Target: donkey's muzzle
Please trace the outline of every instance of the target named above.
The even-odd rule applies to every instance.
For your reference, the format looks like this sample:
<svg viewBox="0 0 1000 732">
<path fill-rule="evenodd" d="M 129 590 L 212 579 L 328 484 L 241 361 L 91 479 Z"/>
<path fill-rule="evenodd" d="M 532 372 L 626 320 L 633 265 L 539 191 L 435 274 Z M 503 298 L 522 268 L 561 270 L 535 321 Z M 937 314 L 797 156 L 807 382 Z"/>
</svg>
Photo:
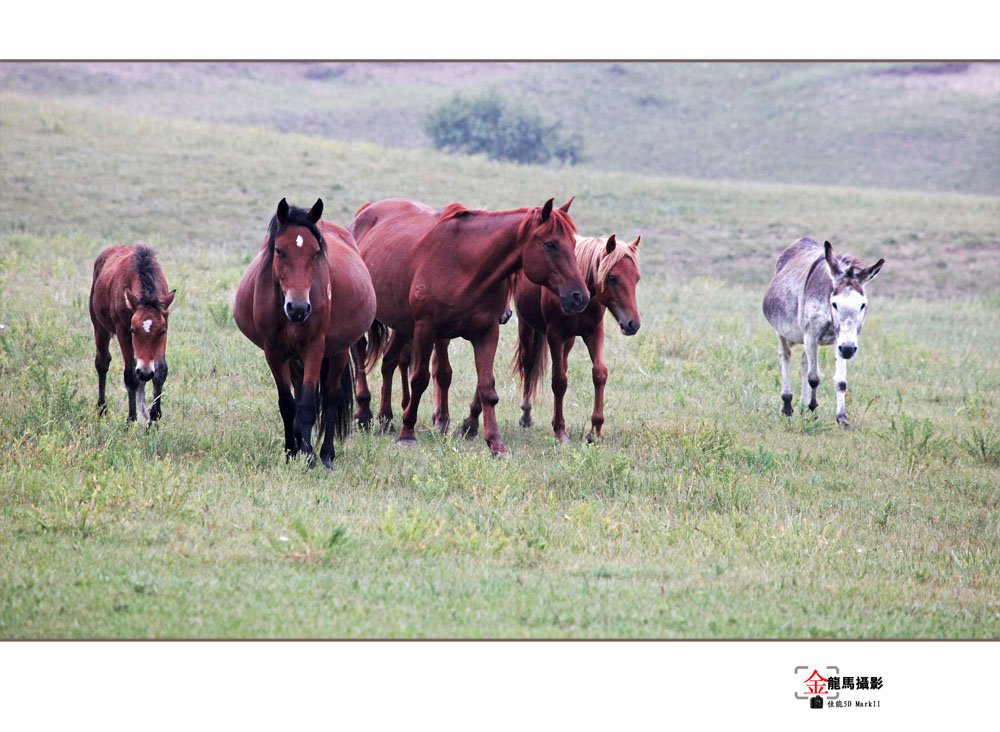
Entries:
<svg viewBox="0 0 1000 732">
<path fill-rule="evenodd" d="M 845 344 L 838 347 L 841 357 L 845 359 L 850 359 L 856 354 L 857 350 L 857 346 L 850 344 Z"/>
<path fill-rule="evenodd" d="M 589 297 L 579 290 L 574 290 L 560 296 L 560 304 L 562 309 L 565 314 L 575 314 L 584 310 L 589 301 Z"/>
<path fill-rule="evenodd" d="M 305 321 L 309 316 L 311 312 L 311 304 L 307 301 L 287 301 L 284 308 L 286 316 L 291 322 L 300 323 Z"/>
</svg>

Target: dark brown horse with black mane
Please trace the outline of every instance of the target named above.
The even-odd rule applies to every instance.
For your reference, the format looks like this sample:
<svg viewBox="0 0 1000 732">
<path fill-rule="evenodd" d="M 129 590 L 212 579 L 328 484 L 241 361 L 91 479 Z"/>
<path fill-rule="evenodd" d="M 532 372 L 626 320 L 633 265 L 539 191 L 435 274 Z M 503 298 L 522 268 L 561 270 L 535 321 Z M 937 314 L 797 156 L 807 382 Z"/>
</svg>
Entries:
<svg viewBox="0 0 1000 732">
<path fill-rule="evenodd" d="M 435 345 L 457 337 L 467 338 L 473 345 L 478 378 L 476 395 L 468 422 L 482 411 L 487 445 L 496 456 L 510 454 L 501 439 L 495 417 L 496 394 L 493 365 L 499 334 L 499 321 L 509 299 L 511 276 L 523 269 L 526 278 L 554 292 L 564 312 L 580 312 L 588 303 L 586 286 L 573 255 L 574 224 L 568 213 L 569 203 L 555 210 L 551 198 L 544 206 L 496 212 L 469 210 L 455 203 L 440 211 L 406 199 L 390 199 L 361 207 L 350 227 L 372 276 L 378 302 L 377 320 L 394 331 L 382 361 L 383 388 L 379 419 L 385 427 L 391 420 L 391 381 L 402 350 L 411 343 L 414 368 L 398 441 L 404 444 L 415 444 L 415 427 L 420 399 L 429 382 L 431 353 Z M 370 395 L 362 368 L 358 370 L 358 420 L 361 425 L 371 424 Z M 366 343 L 359 342 L 359 359 L 366 360 Z M 435 415 L 440 429 L 442 414 Z M 446 376 L 450 383 L 450 364 Z"/>
<path fill-rule="evenodd" d="M 238 287 L 233 314 L 242 333 L 263 351 L 277 386 L 279 410 L 284 424 L 286 454 L 290 457 L 301 451 L 307 455 L 311 467 L 315 459 L 310 435 L 319 414 L 320 460 L 331 469 L 334 456 L 333 438 L 343 439 L 349 431 L 353 398 L 353 381 L 348 350 L 371 327 L 375 313 L 375 297 L 371 279 L 351 234 L 341 227 L 320 220 L 324 206 L 319 198 L 310 211 L 292 207 L 282 198 L 257 257 L 251 262 Z"/>
<path fill-rule="evenodd" d="M 111 336 L 117 336 L 124 363 L 124 380 L 128 395 L 128 420 L 135 421 L 137 417 L 137 404 L 144 420 L 155 421 L 160 419 L 162 388 L 167 376 L 167 366 L 165 357 L 169 309 L 176 291 L 167 291 L 166 280 L 152 250 L 142 245 L 134 247 L 116 246 L 104 250 L 95 261 L 89 303 L 90 313 L 94 329 L 96 349 L 95 365 L 99 378 L 98 408 L 103 413 L 106 409 L 106 377 L 111 361 L 109 346 Z M 145 400 L 145 382 L 153 380 L 154 392 L 153 402 L 147 415 Z"/>
<path fill-rule="evenodd" d="M 519 275 L 515 286 L 514 300 L 518 318 L 518 344 L 513 367 L 522 380 L 521 427 L 530 427 L 533 423 L 531 416 L 532 400 L 546 368 L 546 341 L 552 357 L 552 387 L 554 398 L 553 430 L 560 443 L 569 441 L 563 411 L 563 400 L 568 384 L 567 371 L 569 354 L 577 336 L 582 338 L 588 349 L 593 364 L 592 373 L 595 395 L 591 430 L 586 439 L 591 442 L 600 438 L 604 417 L 604 392 L 608 371 L 603 357 L 605 312 L 610 310 L 624 336 L 632 336 L 640 329 L 640 319 L 636 299 L 636 287 L 639 280 L 638 251 L 639 237 L 629 244 L 618 244 L 614 234 L 606 237 L 586 238 L 577 237 L 576 252 L 578 262 L 587 282 L 591 298 L 588 307 L 580 314 L 566 315 L 548 292 Z"/>
</svg>

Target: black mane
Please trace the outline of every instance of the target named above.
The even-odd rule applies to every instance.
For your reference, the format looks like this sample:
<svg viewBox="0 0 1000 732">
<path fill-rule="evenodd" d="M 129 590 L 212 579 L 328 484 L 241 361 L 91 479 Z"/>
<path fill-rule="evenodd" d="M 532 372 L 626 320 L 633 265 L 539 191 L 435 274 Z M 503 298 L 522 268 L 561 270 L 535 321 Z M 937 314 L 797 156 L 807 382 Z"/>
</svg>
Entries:
<svg viewBox="0 0 1000 732">
<path fill-rule="evenodd" d="M 155 251 L 145 246 L 140 245 L 135 247 L 133 258 L 133 265 L 140 279 L 139 307 L 160 307 L 160 295 L 158 285 L 158 281 L 161 271 L 155 259 Z"/>
<path fill-rule="evenodd" d="M 290 206 L 284 225 L 279 227 L 276 213 L 272 218 L 269 224 L 268 243 L 268 250 L 273 256 L 275 237 L 290 226 L 301 226 L 307 228 L 316 239 L 321 251 L 325 251 L 325 241 L 319 229 L 309 216 L 309 211 L 298 207 Z"/>
</svg>

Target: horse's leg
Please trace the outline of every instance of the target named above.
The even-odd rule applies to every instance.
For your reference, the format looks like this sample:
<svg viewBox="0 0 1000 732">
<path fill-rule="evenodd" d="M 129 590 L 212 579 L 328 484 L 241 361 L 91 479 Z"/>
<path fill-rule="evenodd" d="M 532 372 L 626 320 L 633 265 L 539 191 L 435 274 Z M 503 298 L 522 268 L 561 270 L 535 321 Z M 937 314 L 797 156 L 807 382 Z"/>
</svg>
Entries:
<svg viewBox="0 0 1000 732">
<path fill-rule="evenodd" d="M 360 430 L 366 431 L 370 430 L 373 416 L 370 407 L 371 396 L 364 365 L 367 352 L 367 337 L 362 337 L 350 349 L 350 354 L 354 364 L 357 408 L 354 417 Z"/>
<path fill-rule="evenodd" d="M 510 450 L 503 445 L 496 420 L 495 407 L 499 400 L 495 387 L 494 362 L 499 336 L 499 323 L 494 323 L 490 328 L 472 340 L 478 379 L 477 388 L 477 397 L 482 410 L 484 433 L 484 437 L 494 456 L 509 456 Z"/>
<path fill-rule="evenodd" d="M 123 359 L 123 371 L 124 381 L 128 394 L 128 421 L 136 421 L 136 393 L 140 382 L 135 372 L 135 359 L 130 330 L 123 326 L 117 326 L 116 333 Z"/>
<path fill-rule="evenodd" d="M 574 338 L 564 341 L 555 333 L 550 331 L 547 336 L 549 346 L 552 359 L 552 378 L 551 382 L 554 399 L 554 408 L 552 424 L 555 435 L 558 441 L 562 443 L 570 442 L 565 427 L 565 420 L 563 410 L 563 401 L 568 383 L 568 369 L 567 358 L 573 342 Z"/>
<path fill-rule="evenodd" d="M 329 358 L 327 376 L 324 391 L 321 397 L 324 401 L 324 407 L 323 411 L 325 416 L 324 437 L 320 452 L 320 457 L 323 464 L 327 469 L 332 469 L 335 455 L 334 440 L 336 429 L 336 423 L 340 415 L 337 408 L 338 401 L 342 396 L 342 382 L 344 371 L 348 366 L 348 351 Z M 349 405 L 349 399 L 343 406 Z"/>
<path fill-rule="evenodd" d="M 804 379 L 811 391 L 808 405 L 809 411 L 814 411 L 818 405 L 816 397 L 817 389 L 820 382 L 820 376 L 818 364 L 818 339 L 806 333 L 804 340 L 804 358 L 803 362 L 804 372 Z M 805 383 L 803 389 L 803 402 L 805 399 Z"/>
<path fill-rule="evenodd" d="M 97 405 L 99 414 L 104 414 L 106 410 L 106 377 L 110 366 L 111 358 L 109 347 L 111 333 L 95 323 L 94 328 L 96 352 L 95 361 L 95 366 L 98 376 L 98 398 Z"/>
<path fill-rule="evenodd" d="M 150 422 L 158 421 L 162 415 L 161 401 L 163 385 L 167 376 L 167 367 L 164 360 L 162 369 L 156 369 L 152 380 L 153 386 L 153 401 L 149 411 Z"/>
<path fill-rule="evenodd" d="M 469 415 L 463 421 L 461 428 L 462 435 L 467 439 L 473 439 L 478 436 L 479 428 L 479 418 L 482 411 L 482 404 L 478 388 L 477 386 L 470 407 Z"/>
<path fill-rule="evenodd" d="M 411 445 L 416 444 L 415 433 L 415 428 L 420 400 L 430 380 L 430 370 L 429 365 L 434 343 L 432 326 L 426 321 L 419 321 L 416 326 L 411 347 L 411 355 L 413 366 L 411 380 L 411 395 L 406 409 L 403 414 L 402 424 L 397 443 Z"/>
<path fill-rule="evenodd" d="M 435 407 L 433 415 L 433 423 L 442 435 L 447 434 L 450 423 L 450 413 L 448 399 L 448 394 L 452 379 L 452 369 L 449 358 L 448 351 L 450 339 L 440 339 L 435 342 L 434 354 L 432 362 L 432 375 L 434 382 L 434 399 Z"/>
<path fill-rule="evenodd" d="M 604 392 L 608 374 L 608 370 L 603 356 L 604 334 L 603 322 L 597 324 L 596 329 L 583 337 L 592 361 L 592 375 L 594 387 L 594 408 L 591 419 L 592 429 L 587 437 L 587 442 L 594 442 L 601 437 L 601 429 L 604 422 Z"/>
<path fill-rule="evenodd" d="M 380 433 L 384 434 L 390 430 L 393 417 L 391 402 L 391 397 L 393 374 L 397 367 L 402 350 L 410 341 L 409 337 L 402 335 L 397 331 L 393 331 L 390 338 L 382 360 L 381 372 L 383 381 L 382 385 L 380 409 L 378 415 L 378 419 L 380 426 Z"/>
<path fill-rule="evenodd" d="M 301 384 L 297 384 L 297 392 L 295 409 L 294 428 L 299 449 L 307 455 L 309 467 L 315 466 L 315 456 L 312 445 L 312 432 L 316 418 L 320 376 L 324 358 L 325 342 L 323 338 L 319 338 L 308 346 L 303 356 L 303 370 Z"/>
<path fill-rule="evenodd" d="M 401 410 L 405 410 L 408 404 L 410 396 L 409 381 L 410 376 L 409 372 L 411 361 L 411 347 L 408 345 L 401 349 L 399 358 L 398 367 L 401 380 Z"/>
<path fill-rule="evenodd" d="M 783 336 L 779 335 L 779 363 L 781 372 L 782 386 L 782 413 L 787 416 L 792 416 L 793 412 L 792 401 L 792 394 L 790 390 L 790 385 L 789 372 L 791 348 L 788 342 Z"/>
<path fill-rule="evenodd" d="M 544 347 L 536 337 L 534 329 L 523 320 L 518 319 L 518 353 L 520 361 L 519 368 L 522 378 L 522 400 L 520 405 L 522 412 L 519 423 L 522 428 L 528 428 L 533 427 L 531 393 L 534 385 L 529 375 L 541 354 L 536 351 L 540 347 Z"/>
<path fill-rule="evenodd" d="M 836 418 L 838 423 L 842 425 L 845 429 L 851 429 L 851 425 L 847 419 L 846 412 L 847 368 L 847 360 L 840 357 L 839 349 L 835 349 L 835 373 L 834 377 L 836 392 L 837 407 Z"/>
<path fill-rule="evenodd" d="M 278 394 L 278 405 L 284 428 L 286 460 L 296 455 L 298 451 L 298 445 L 295 439 L 294 424 L 296 409 L 296 402 L 292 392 L 290 371 L 287 362 L 275 352 L 265 349 L 265 357 L 274 379 Z"/>
</svg>

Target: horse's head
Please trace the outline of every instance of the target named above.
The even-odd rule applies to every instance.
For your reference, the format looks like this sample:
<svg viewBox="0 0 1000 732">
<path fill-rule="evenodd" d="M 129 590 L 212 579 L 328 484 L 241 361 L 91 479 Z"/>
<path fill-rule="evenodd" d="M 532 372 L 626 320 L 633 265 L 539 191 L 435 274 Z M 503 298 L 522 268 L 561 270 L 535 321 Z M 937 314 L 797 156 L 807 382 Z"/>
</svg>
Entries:
<svg viewBox="0 0 1000 732">
<path fill-rule="evenodd" d="M 156 372 L 166 373 L 166 362 L 165 358 L 169 309 L 174 299 L 176 290 L 171 291 L 161 299 L 147 296 L 139 296 L 127 287 L 124 292 L 126 305 L 132 314 L 130 319 L 131 337 L 135 360 L 135 373 L 140 381 L 147 381 L 153 378 Z"/>
<path fill-rule="evenodd" d="M 529 280 L 548 289 L 559 296 L 562 310 L 567 314 L 574 314 L 583 311 L 589 302 L 588 289 L 578 267 L 575 255 L 575 225 L 567 213 L 573 198 L 557 210 L 553 210 L 553 199 L 549 199 L 544 206 L 529 211 L 522 223 L 519 232 L 519 238 L 523 243 L 522 263 L 523 271 Z"/>
<path fill-rule="evenodd" d="M 278 204 L 276 215 L 270 223 L 269 249 L 272 254 L 272 274 L 284 297 L 283 312 L 290 322 L 301 323 L 307 320 L 312 310 L 310 294 L 317 265 L 322 264 L 325 257 L 325 240 L 316 225 L 322 215 L 323 207 L 322 199 L 318 199 L 309 211 L 289 206 L 284 197 Z"/>
<path fill-rule="evenodd" d="M 825 257 L 833 282 L 833 287 L 830 298 L 832 322 L 836 339 L 837 353 L 844 359 L 851 359 L 857 352 L 860 332 L 868 313 L 866 293 L 863 287 L 879 273 L 884 263 L 883 258 L 870 267 L 862 268 L 860 262 L 853 258 L 834 255 L 831 242 L 825 241 Z"/>
<path fill-rule="evenodd" d="M 638 265 L 637 248 L 641 237 L 637 237 L 631 244 L 617 244 L 616 237 L 613 233 L 608 237 L 602 260 L 598 267 L 597 280 L 597 298 L 615 317 L 624 335 L 631 336 L 639 330 L 641 324 L 636 299 L 636 288 L 640 277 Z"/>
</svg>

